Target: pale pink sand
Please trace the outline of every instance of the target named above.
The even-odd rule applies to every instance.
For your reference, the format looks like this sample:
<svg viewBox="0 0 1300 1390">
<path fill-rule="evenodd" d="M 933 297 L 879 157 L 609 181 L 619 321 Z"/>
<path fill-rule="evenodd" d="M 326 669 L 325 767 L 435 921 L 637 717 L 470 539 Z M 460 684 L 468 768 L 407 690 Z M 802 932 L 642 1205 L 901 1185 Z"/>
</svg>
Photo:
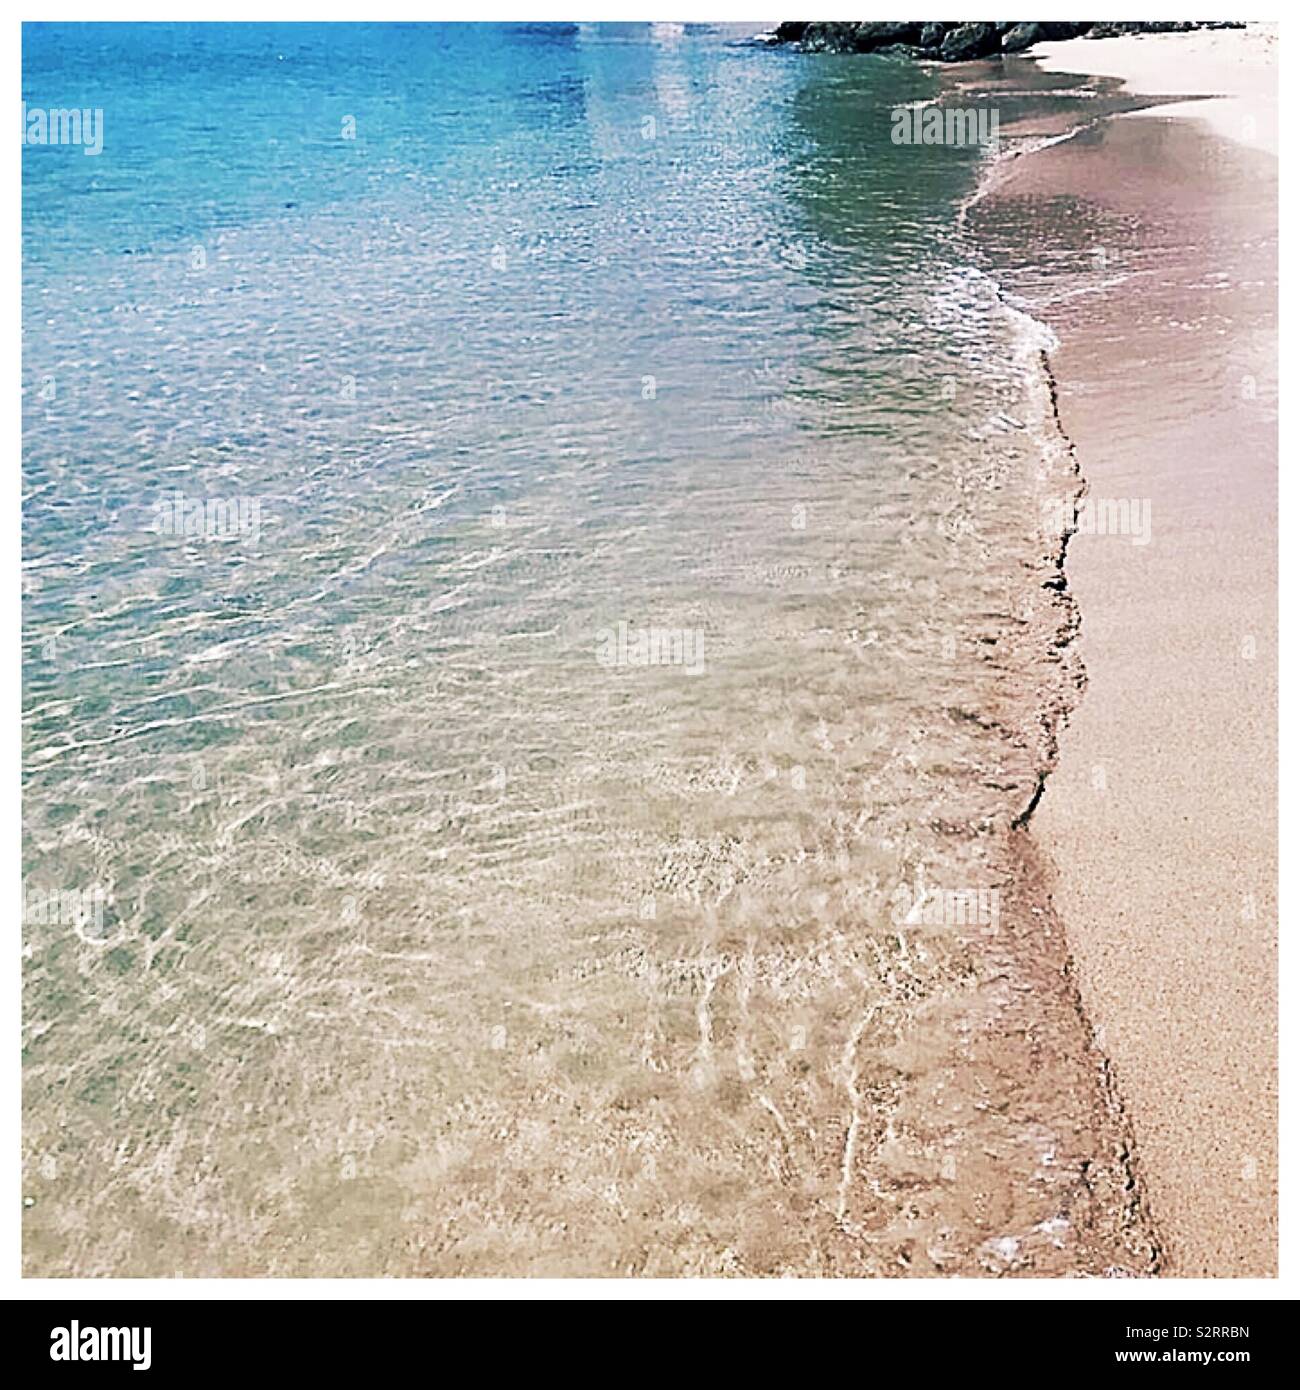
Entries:
<svg viewBox="0 0 1300 1390">
<path fill-rule="evenodd" d="M 1209 97 L 1192 105 L 1182 103 L 1153 107 L 1141 113 L 1142 117 L 1174 115 L 1203 121 L 1217 134 L 1277 156 L 1277 25 L 1251 24 L 1246 31 L 1196 31 L 1186 34 L 1146 34 L 1106 40 L 1079 39 L 1039 45 L 1032 51 L 1042 69 L 1119 78 L 1131 91 L 1154 95 Z"/>
<path fill-rule="evenodd" d="M 1065 70 L 1129 77 L 1143 94 L 1248 92 L 1249 98 L 1171 105 L 1106 122 L 1098 142 L 1074 141 L 1026 159 L 1018 182 L 1047 205 L 1067 195 L 1120 224 L 1160 228 L 1141 270 L 1102 294 L 1081 297 L 1048 313 L 1063 342 L 1054 359 L 1063 422 L 1094 498 L 1150 499 L 1153 536 L 1145 547 L 1119 537 L 1076 536 L 1068 550 L 1067 577 L 1083 616 L 1079 649 L 1089 677 L 1031 829 L 1058 870 L 1054 896 L 1076 963 L 1080 991 L 1132 1123 L 1143 1185 L 1165 1252 L 1164 1273 L 1183 1276 L 1268 1276 L 1277 1268 L 1276 550 L 1276 160 L 1261 150 L 1275 147 L 1276 76 L 1269 44 L 1252 35 L 1224 33 L 1046 46 L 1051 63 Z"/>
</svg>

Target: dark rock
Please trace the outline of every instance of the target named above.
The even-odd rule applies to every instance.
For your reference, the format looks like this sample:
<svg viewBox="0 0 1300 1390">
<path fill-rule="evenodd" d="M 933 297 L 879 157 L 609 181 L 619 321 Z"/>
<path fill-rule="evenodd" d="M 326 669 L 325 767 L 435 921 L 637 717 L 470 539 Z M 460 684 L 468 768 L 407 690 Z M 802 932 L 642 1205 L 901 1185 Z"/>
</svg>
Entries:
<svg viewBox="0 0 1300 1390">
<path fill-rule="evenodd" d="M 1186 21 L 1150 21 L 1146 22 L 1096 22 L 1088 26 L 1083 36 L 1089 38 L 1105 38 L 1136 34 L 1188 32 L 1200 28 L 1234 27 L 1231 23 Z"/>
<path fill-rule="evenodd" d="M 852 23 L 836 22 L 810 23 L 800 44 L 811 51 L 823 51 L 842 52 L 861 51 L 856 49 L 856 33 L 858 26 Z"/>
<path fill-rule="evenodd" d="M 959 24 L 945 34 L 940 49 L 940 56 L 945 61 L 968 61 L 984 57 L 999 51 L 1000 37 L 997 26 L 991 23 Z"/>
<path fill-rule="evenodd" d="M 1002 36 L 1001 44 L 1003 52 L 1020 52 L 1039 42 L 1058 41 L 1075 38 L 1085 34 L 1092 26 L 1087 23 L 1062 23 L 1034 22 L 1015 25 Z"/>
<path fill-rule="evenodd" d="M 919 43 L 924 25 L 920 23 L 898 22 L 871 22 L 857 24 L 854 44 L 856 51 L 867 52 L 888 46 L 901 44 L 912 45 Z"/>
<path fill-rule="evenodd" d="M 1029 22 L 1016 25 L 1002 35 L 1000 47 L 1003 52 L 1010 53 L 1020 52 L 1043 40 L 1042 24 Z"/>
<path fill-rule="evenodd" d="M 1039 42 L 1065 40 L 1083 35 L 1096 26 L 1090 23 L 1052 22 L 1024 22 L 1009 26 L 1004 30 L 1001 40 L 1001 50 L 1005 53 L 1021 52 Z"/>
<path fill-rule="evenodd" d="M 843 52 L 903 55 L 948 61 L 967 61 L 999 54 L 1022 52 L 1037 42 L 1063 40 L 1081 36 L 1101 38 L 1138 33 L 1178 32 L 1201 28 L 1244 28 L 1242 21 L 1064 22 L 993 22 L 971 23 L 935 22 L 895 22 L 781 22 L 773 35 L 777 44 L 793 44 L 806 51 Z"/>
<path fill-rule="evenodd" d="M 923 25 L 919 42 L 922 49 L 939 51 L 945 33 L 949 26 L 942 23 L 933 22 Z"/>
<path fill-rule="evenodd" d="M 1092 22 L 1040 22 L 1037 27 L 1042 31 L 1042 41 L 1059 41 L 1081 36 L 1093 27 Z"/>
</svg>

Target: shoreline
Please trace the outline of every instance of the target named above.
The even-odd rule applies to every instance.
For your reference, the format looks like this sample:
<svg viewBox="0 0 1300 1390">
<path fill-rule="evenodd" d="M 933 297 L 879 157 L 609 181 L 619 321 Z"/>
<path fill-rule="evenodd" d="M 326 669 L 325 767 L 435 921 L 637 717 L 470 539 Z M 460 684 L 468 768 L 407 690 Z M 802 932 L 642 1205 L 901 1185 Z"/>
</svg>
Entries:
<svg viewBox="0 0 1300 1390">
<path fill-rule="evenodd" d="M 1249 1277 L 1276 1273 L 1276 835 L 1274 806 L 1276 583 L 1268 552 L 1276 549 L 1276 294 L 1276 214 L 1274 38 L 1254 29 L 1039 45 L 1039 70 L 1123 81 L 1123 97 L 1213 97 L 1107 113 L 1084 138 L 1030 151 L 1001 176 L 977 214 L 992 221 L 1069 205 L 1088 232 L 1060 229 L 1058 286 L 1013 282 L 1010 287 L 1060 339 L 1048 369 L 1058 391 L 1061 429 L 1074 448 L 1087 499 L 1144 501 L 1157 522 L 1154 546 L 1077 530 L 1068 535 L 1062 572 L 1082 622 L 1070 642 L 1088 677 L 1059 728 L 1059 751 L 1023 821 L 1046 868 L 1048 907 L 1064 924 L 1071 980 L 1104 1062 L 1104 1088 L 1136 1140 L 1135 1179 L 1161 1251 L 1153 1273 Z M 1238 372 L 1251 389 L 1210 397 L 1201 428 L 1194 397 L 1180 411 L 1158 403 Z M 1111 283 L 1089 273 L 1085 257 L 1099 252 Z"/>
<path fill-rule="evenodd" d="M 1119 36 L 1102 41 L 1075 39 L 1037 44 L 1027 56 L 1036 60 L 1041 72 L 1077 73 L 1119 79 L 1130 92 L 1180 98 L 1170 103 L 1146 107 L 1125 117 L 1172 118 L 1204 122 L 1215 134 L 1276 156 L 1278 147 L 1276 81 L 1271 88 L 1259 83 L 1259 64 L 1264 53 L 1276 48 L 1276 27 L 1253 24 L 1242 30 L 1199 30 L 1187 33 Z"/>
<path fill-rule="evenodd" d="M 1204 104 L 1121 92 L 1119 78 L 1051 74 L 1030 57 L 933 68 L 901 61 L 750 61 L 723 26 L 685 35 L 312 29 L 278 72 L 303 108 L 328 109 L 342 70 L 384 71 L 391 124 L 364 126 L 375 160 L 338 162 L 319 207 L 320 139 L 301 128 L 231 209 L 205 280 L 176 285 L 174 216 L 261 147 L 238 82 L 268 56 L 256 26 L 227 25 L 181 66 L 173 31 L 23 31 L 39 91 L 97 63 L 148 118 L 123 180 L 69 198 L 79 161 L 25 161 L 23 298 L 32 361 L 91 363 L 83 409 L 24 393 L 24 621 L 60 641 L 24 649 L 24 997 L 23 1258 L 27 1274 L 655 1278 L 1128 1278 L 1269 1271 L 1276 1263 L 1274 824 L 1276 456 L 1276 165 L 1196 118 Z M 208 545 L 137 526 L 134 505 L 171 476 L 193 490 L 251 486 L 276 510 L 273 546 Z M 959 151 L 896 149 L 880 113 L 937 104 L 936 85 L 959 106 L 997 110 L 1009 143 Z M 364 369 L 336 404 L 315 395 L 313 364 L 356 359 Z M 637 109 L 663 116 L 663 145 L 628 148 Z M 125 249 L 88 283 L 81 250 Z M 426 102 L 430 71 L 454 74 L 447 101 Z M 176 132 L 193 112 L 191 159 L 176 164 Z"/>
</svg>

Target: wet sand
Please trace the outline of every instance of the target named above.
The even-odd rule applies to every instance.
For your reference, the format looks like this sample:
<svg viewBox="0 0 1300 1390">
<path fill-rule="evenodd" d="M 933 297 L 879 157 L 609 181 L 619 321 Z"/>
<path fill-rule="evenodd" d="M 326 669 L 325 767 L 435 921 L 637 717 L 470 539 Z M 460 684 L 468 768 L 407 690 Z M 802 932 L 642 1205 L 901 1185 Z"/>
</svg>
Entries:
<svg viewBox="0 0 1300 1390">
<path fill-rule="evenodd" d="M 1092 509 L 1069 544 L 1065 574 L 1082 618 L 1077 646 L 1087 684 L 1060 738 L 1060 756 L 1029 827 L 1054 872 L 1053 905 L 1066 930 L 1081 998 L 1136 1139 L 1137 1166 L 1167 1275 L 1260 1277 L 1277 1272 L 1276 693 L 1277 418 L 1276 373 L 1276 160 L 1268 151 L 1276 71 L 1258 35 L 1226 34 L 1049 46 L 1052 69 L 1124 77 L 1126 48 L 1142 59 L 1129 90 L 1155 95 L 1252 91 L 1251 102 L 1189 102 L 1100 121 L 1075 138 L 1023 158 L 974 220 L 1009 267 L 1005 281 L 1062 340 L 1052 359 L 1062 425 L 1073 443 Z M 1011 270 L 1027 223 L 1044 239 L 1035 267 Z"/>
</svg>

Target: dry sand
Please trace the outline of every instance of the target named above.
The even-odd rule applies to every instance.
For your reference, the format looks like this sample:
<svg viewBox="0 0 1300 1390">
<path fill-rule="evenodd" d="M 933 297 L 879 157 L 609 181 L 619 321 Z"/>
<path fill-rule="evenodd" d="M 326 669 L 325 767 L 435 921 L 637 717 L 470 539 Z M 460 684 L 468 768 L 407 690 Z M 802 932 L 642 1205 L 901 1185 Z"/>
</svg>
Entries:
<svg viewBox="0 0 1300 1390">
<path fill-rule="evenodd" d="M 1150 500 L 1151 539 L 1078 534 L 1069 545 L 1066 574 L 1083 616 L 1079 649 L 1089 677 L 1031 830 L 1056 867 L 1054 902 L 1068 933 L 1083 1003 L 1109 1061 L 1136 1138 L 1139 1171 L 1164 1252 L 1162 1272 L 1180 1276 L 1269 1276 L 1277 1269 L 1276 712 L 1276 223 L 1276 40 L 1257 30 L 1048 45 L 1038 51 L 1055 70 L 1122 77 L 1130 90 L 1149 95 L 1230 94 L 1127 115 L 1023 161 L 1014 195 L 1024 204 L 1065 211 L 1116 270 L 1111 284 L 1036 307 L 1062 338 L 1053 360 L 1063 421 L 1093 499 Z"/>
<path fill-rule="evenodd" d="M 1175 115 L 1202 121 L 1218 135 L 1277 155 L 1277 25 L 1252 24 L 1244 31 L 1196 31 L 1191 33 L 1138 35 L 1102 41 L 1080 39 L 1040 45 L 1033 50 L 1042 70 L 1089 74 L 1120 79 L 1129 90 L 1144 94 L 1198 98 L 1194 107 L 1181 103 L 1149 108 L 1140 114 L 1144 118 Z"/>
</svg>

